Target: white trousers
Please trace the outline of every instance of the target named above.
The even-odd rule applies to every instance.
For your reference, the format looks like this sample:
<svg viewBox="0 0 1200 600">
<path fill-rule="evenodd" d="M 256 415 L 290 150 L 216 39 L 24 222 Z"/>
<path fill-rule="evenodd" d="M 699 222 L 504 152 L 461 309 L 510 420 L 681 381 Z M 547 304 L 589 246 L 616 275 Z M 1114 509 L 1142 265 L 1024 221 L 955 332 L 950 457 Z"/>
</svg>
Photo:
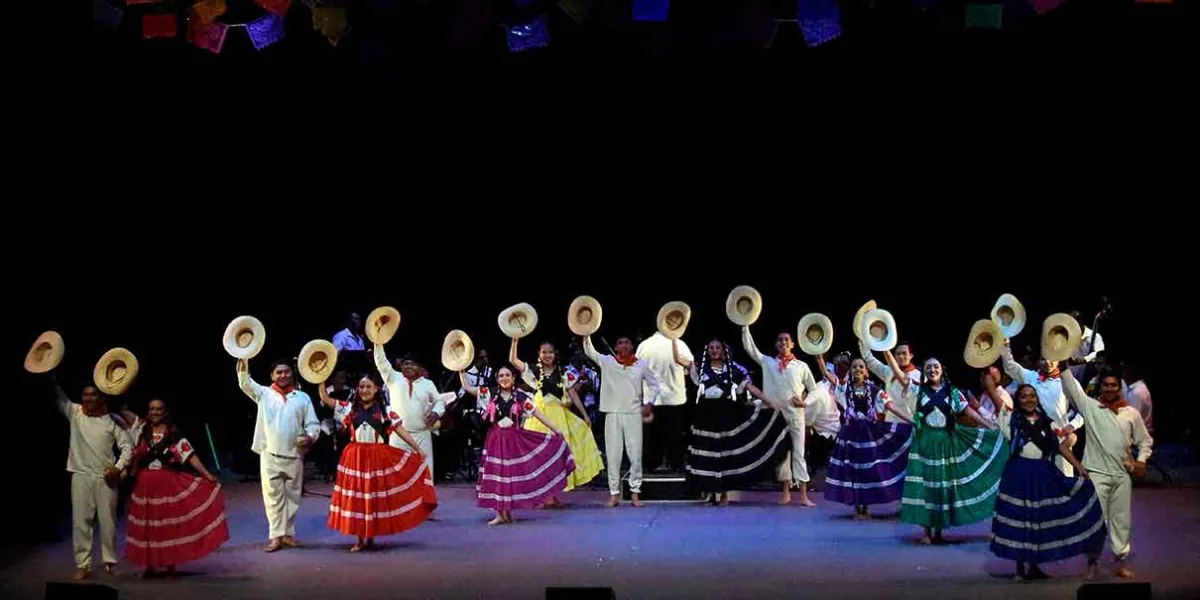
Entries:
<svg viewBox="0 0 1200 600">
<path fill-rule="evenodd" d="M 425 462 L 429 469 L 430 478 L 433 478 L 434 458 L 432 432 L 428 430 L 420 431 L 413 431 L 405 429 L 415 440 L 418 443 L 420 452 L 423 454 Z M 412 452 L 416 450 L 412 448 L 400 438 L 392 434 L 397 441 L 396 447 Z"/>
<path fill-rule="evenodd" d="M 801 483 L 807 483 L 810 479 L 805 458 L 806 423 L 804 408 L 789 407 L 781 411 L 788 424 L 788 432 L 791 443 L 791 448 L 776 471 L 777 481 L 784 482 L 790 482 L 792 486 L 797 486 Z"/>
<path fill-rule="evenodd" d="M 610 495 L 620 495 L 620 470 L 624 452 L 628 451 L 630 463 L 629 479 L 631 492 L 640 494 L 642 478 L 643 425 L 641 413 L 605 413 L 605 441 L 606 465 Z"/>
<path fill-rule="evenodd" d="M 269 528 L 269 539 L 295 535 L 295 522 L 300 506 L 303 476 L 303 459 L 278 456 L 264 451 L 260 456 L 260 472 L 263 496 Z"/>
<path fill-rule="evenodd" d="M 106 564 L 114 564 L 119 561 L 115 551 L 116 527 L 117 492 L 107 486 L 103 478 L 81 474 L 72 473 L 71 488 L 73 526 L 72 534 L 76 566 L 80 569 L 90 569 L 92 561 L 94 527 L 99 523 L 102 560 Z"/>
<path fill-rule="evenodd" d="M 1111 546 L 1114 556 L 1117 560 L 1124 560 L 1131 552 L 1131 503 L 1132 481 L 1129 475 L 1124 473 L 1115 476 L 1089 471 L 1090 478 L 1095 487 L 1108 528 Z"/>
</svg>

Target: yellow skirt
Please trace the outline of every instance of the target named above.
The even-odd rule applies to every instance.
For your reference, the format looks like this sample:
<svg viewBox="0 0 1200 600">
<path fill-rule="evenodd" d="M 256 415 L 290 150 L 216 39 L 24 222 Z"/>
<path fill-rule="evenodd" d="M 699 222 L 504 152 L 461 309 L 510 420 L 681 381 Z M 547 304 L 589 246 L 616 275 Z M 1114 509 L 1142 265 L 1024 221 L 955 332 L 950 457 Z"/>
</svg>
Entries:
<svg viewBox="0 0 1200 600">
<path fill-rule="evenodd" d="M 543 397 L 541 393 L 536 393 L 534 400 L 536 406 L 548 420 L 564 433 L 575 462 L 575 470 L 568 478 L 564 492 L 585 484 L 595 477 L 603 468 L 603 460 L 591 430 L 584 421 L 573 413 L 555 396 Z M 524 428 L 533 431 L 549 433 L 549 429 L 537 418 L 527 418 Z"/>
</svg>

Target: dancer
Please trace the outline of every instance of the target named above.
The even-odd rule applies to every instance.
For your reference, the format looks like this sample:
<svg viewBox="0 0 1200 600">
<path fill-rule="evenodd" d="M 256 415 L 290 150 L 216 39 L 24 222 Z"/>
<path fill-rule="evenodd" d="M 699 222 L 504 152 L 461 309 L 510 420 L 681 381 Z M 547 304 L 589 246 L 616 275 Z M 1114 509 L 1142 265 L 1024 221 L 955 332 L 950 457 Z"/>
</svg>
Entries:
<svg viewBox="0 0 1200 600">
<path fill-rule="evenodd" d="M 320 433 L 319 425 L 311 399 L 305 392 L 295 389 L 293 382 L 293 368 L 284 360 L 275 361 L 271 369 L 272 384 L 268 388 L 254 382 L 249 375 L 247 359 L 240 359 L 237 364 L 238 383 L 243 392 L 258 405 L 255 430 L 251 450 L 260 455 L 260 471 L 264 502 L 269 525 L 269 542 L 264 551 L 270 553 L 280 549 L 297 547 L 301 545 L 295 538 L 295 524 L 301 498 L 305 454 Z"/>
<path fill-rule="evenodd" d="M 900 517 L 902 522 L 923 525 L 924 533 L 919 544 L 943 543 L 942 530 L 947 527 L 966 525 L 988 518 L 993 514 L 995 497 L 1007 457 L 1002 436 L 968 406 L 965 396 L 944 377 L 942 364 L 935 358 L 929 358 L 924 365 L 924 380 L 920 385 L 909 383 L 905 393 L 917 408 L 914 417 L 914 436 L 908 460 Z M 957 423 L 955 415 L 964 413 L 981 428 L 966 427 Z M 893 372 L 901 372 L 900 367 L 893 362 Z"/>
<path fill-rule="evenodd" d="M 91 567 L 94 529 L 99 522 L 101 555 L 106 573 L 115 576 L 118 558 L 115 551 L 116 531 L 117 485 L 130 458 L 132 445 L 131 437 L 109 414 L 104 397 L 94 385 L 83 386 L 81 394 L 82 405 L 73 403 L 59 385 L 54 383 L 58 408 L 70 423 L 70 444 L 66 470 L 71 473 L 72 533 L 75 559 L 77 570 L 71 579 L 80 580 L 89 577 Z M 120 456 L 114 456 L 113 446 L 120 448 Z"/>
<path fill-rule="evenodd" d="M 1095 486 L 1108 527 L 1111 546 L 1117 565 L 1115 573 L 1119 578 L 1130 579 L 1135 574 L 1125 565 L 1131 551 L 1131 512 L 1132 474 L 1140 476 L 1145 474 L 1147 461 L 1152 455 L 1153 439 L 1147 431 L 1141 415 L 1120 396 L 1121 378 L 1111 371 L 1101 374 L 1099 400 L 1088 397 L 1070 371 L 1065 371 L 1062 378 L 1066 395 L 1084 418 L 1089 432 L 1088 446 L 1083 459 L 1083 464 Z M 1089 558 L 1086 580 L 1095 577 L 1100 550 Z M 1138 449 L 1137 460 L 1131 458 L 1130 451 L 1135 445 Z"/>
<path fill-rule="evenodd" d="M 837 435 L 835 448 L 826 482 L 825 499 L 857 507 L 855 519 L 869 519 L 868 505 L 890 503 L 901 499 L 913 431 L 911 416 L 902 412 L 887 394 L 869 379 L 866 361 L 860 358 L 850 361 L 849 381 L 841 383 L 827 367 L 823 355 L 817 355 L 818 364 L 834 387 L 835 398 L 843 413 L 843 423 Z M 905 422 L 885 423 L 879 418 L 886 410 Z"/>
<path fill-rule="evenodd" d="M 350 432 L 350 443 L 342 452 L 326 527 L 357 537 L 356 543 L 350 548 L 351 553 L 373 548 L 375 537 L 400 533 L 421 524 L 438 505 L 431 474 L 420 452 L 410 452 L 388 445 L 390 434 L 397 434 L 409 447 L 416 448 L 420 446 L 401 425 L 398 413 L 386 411 L 381 398 L 382 380 L 373 374 L 360 378 L 353 401 L 337 401 L 328 394 L 323 385 L 317 385 L 322 403 L 333 410 L 340 427 Z"/>
<path fill-rule="evenodd" d="M 999 557 L 1016 561 L 1016 580 L 1023 581 L 1047 578 L 1038 565 L 1045 562 L 1061 560 L 1081 554 L 1097 555 L 1103 547 L 1105 535 L 1102 511 L 1087 471 L 1074 456 L 1068 444 L 1057 438 L 1032 386 L 1022 384 L 1018 389 L 1019 410 L 1014 411 L 1011 398 L 993 373 L 985 371 L 984 380 L 985 390 L 998 406 L 997 422 L 1002 433 L 1010 443 L 1009 457 L 1000 485 L 992 527 L 991 551 Z M 1064 476 L 1050 461 L 1055 454 L 1060 454 L 1073 465 L 1079 476 L 1075 478 Z"/>
<path fill-rule="evenodd" d="M 539 347 L 538 359 L 532 368 L 517 357 L 518 338 L 513 337 L 508 360 L 521 374 L 524 380 L 534 391 L 534 405 L 558 430 L 566 433 L 566 440 L 575 462 L 575 469 L 568 478 L 563 491 L 567 492 L 592 480 L 603 468 L 603 460 L 591 430 L 592 424 L 575 389 L 580 377 L 570 368 L 560 368 L 557 363 L 557 349 L 549 342 L 542 342 Z M 524 428 L 533 431 L 546 433 L 552 431 L 538 419 L 526 419 Z M 552 496 L 541 508 L 560 508 L 564 506 L 556 496 Z M 577 409 L 582 418 L 571 412 L 571 405 Z"/>
<path fill-rule="evenodd" d="M 491 526 L 513 523 L 512 510 L 536 506 L 562 491 L 575 466 L 571 453 L 562 432 L 534 405 L 532 398 L 515 387 L 515 369 L 506 365 L 496 369 L 498 390 L 494 394 L 486 387 L 477 388 L 471 385 L 463 372 L 459 371 L 461 386 L 486 406 L 485 419 L 493 425 L 487 435 L 477 488 L 478 506 L 495 510 L 497 516 L 487 523 Z M 522 421 L 531 415 L 539 420 L 553 435 L 522 429 Z"/>
<path fill-rule="evenodd" d="M 1060 377 L 1061 370 L 1055 362 L 1040 358 L 1037 371 L 1025 369 L 1013 359 L 1010 342 L 1005 340 L 1001 353 L 1002 364 L 1005 372 L 1016 382 L 1033 386 L 1045 412 L 1051 418 L 1051 427 L 1062 440 L 1067 440 L 1072 448 L 1078 438 L 1072 433 L 1085 425 L 1082 416 L 1071 410 L 1063 390 L 1063 384 Z M 1068 476 L 1073 475 L 1073 466 L 1058 454 L 1055 459 L 1056 465 Z"/>
<path fill-rule="evenodd" d="M 776 356 L 770 357 L 758 352 L 748 326 L 742 326 L 743 346 L 751 358 L 763 368 L 763 392 L 773 407 L 781 411 L 788 423 L 791 448 L 777 472 L 777 478 L 782 484 L 782 493 L 779 505 L 791 504 L 791 487 L 798 487 L 800 494 L 799 505 L 806 507 L 816 507 L 808 495 L 808 483 L 810 479 L 805 460 L 805 441 L 806 429 L 805 410 L 806 406 L 805 397 L 817 391 L 817 384 L 808 366 L 793 355 L 794 342 L 790 334 L 785 332 L 778 334 L 776 338 Z"/>
<path fill-rule="evenodd" d="M 400 372 L 395 371 L 389 362 L 382 344 L 375 343 L 373 354 L 376 366 L 388 390 L 390 407 L 400 415 L 401 425 L 419 445 L 411 446 L 395 433 L 388 442 L 395 447 L 422 455 L 433 477 L 434 472 L 432 430 L 445 412 L 445 398 L 438 392 L 434 383 L 427 378 L 428 373 L 412 353 L 400 359 Z"/>
<path fill-rule="evenodd" d="M 907 404 L 915 399 L 904 396 L 904 392 L 909 383 L 919 385 L 922 371 L 912 364 L 913 356 L 911 344 L 902 341 L 896 345 L 895 352 L 886 351 L 887 365 L 875 358 L 865 340 L 859 339 L 860 354 L 870 372 L 884 382 L 884 390 L 893 401 L 899 403 L 905 414 L 914 415 L 917 407 Z M 894 423 L 904 422 L 895 411 L 888 411 L 884 417 L 885 422 Z M 896 368 L 888 366 L 894 363 Z"/>
<path fill-rule="evenodd" d="M 624 451 L 628 451 L 630 463 L 629 480 L 632 507 L 641 507 L 640 493 L 642 480 L 643 418 L 650 416 L 657 397 L 660 384 L 654 373 L 649 370 L 647 361 L 636 358 L 632 339 L 625 335 L 616 340 L 616 356 L 597 353 L 589 335 L 584 337 L 584 350 L 587 357 L 600 368 L 600 409 L 605 415 L 604 434 L 610 497 L 605 506 L 612 508 L 620 505 L 620 469 Z M 653 397 L 643 398 L 644 389 L 649 389 Z"/>
<path fill-rule="evenodd" d="M 748 370 L 732 361 L 730 350 L 724 342 L 714 339 L 707 344 L 699 366 L 681 352 L 682 343 L 675 345 L 674 357 L 677 364 L 689 370 L 691 379 L 699 388 L 688 444 L 687 475 L 689 482 L 708 497 L 710 503 L 726 507 L 729 503 L 728 491 L 756 483 L 762 478 L 762 471 L 771 467 L 775 458 L 782 453 L 784 440 L 788 437 L 788 424 L 783 415 L 772 407 L 751 404 L 746 401 L 746 390 L 755 398 L 765 399 L 760 389 L 753 385 Z"/>
<path fill-rule="evenodd" d="M 158 574 L 156 569 L 164 568 L 168 574 L 173 574 L 177 565 L 206 556 L 230 538 L 220 480 L 206 469 L 187 438 L 172 423 L 164 401 L 160 399 L 150 400 L 145 421 L 138 419 L 135 428 L 136 444 L 132 452 L 131 469 L 135 482 L 128 514 L 126 556 L 133 564 L 145 567 L 144 578 L 153 578 Z"/>
</svg>

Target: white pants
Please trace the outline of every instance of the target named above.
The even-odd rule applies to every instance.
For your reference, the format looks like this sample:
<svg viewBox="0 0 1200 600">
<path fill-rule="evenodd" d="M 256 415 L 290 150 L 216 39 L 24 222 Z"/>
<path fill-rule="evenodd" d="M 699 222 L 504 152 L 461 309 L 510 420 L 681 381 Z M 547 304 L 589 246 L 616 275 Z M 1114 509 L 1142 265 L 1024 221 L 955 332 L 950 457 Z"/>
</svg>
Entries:
<svg viewBox="0 0 1200 600">
<path fill-rule="evenodd" d="M 1129 475 L 1124 473 L 1115 476 L 1089 471 L 1090 478 L 1095 487 L 1108 528 L 1113 555 L 1118 560 L 1123 560 L 1131 553 L 1131 503 L 1132 481 Z"/>
<path fill-rule="evenodd" d="M 611 495 L 620 495 L 620 469 L 625 450 L 629 453 L 630 466 L 629 479 L 631 492 L 640 494 L 642 479 L 643 423 L 641 413 L 605 413 L 605 448 L 609 489 Z"/>
<path fill-rule="evenodd" d="M 100 542 L 102 558 L 105 564 L 114 564 L 119 561 L 115 551 L 116 531 L 115 527 L 117 503 L 117 492 L 107 486 L 103 478 L 73 472 L 71 482 L 74 557 L 78 569 L 90 569 L 92 561 L 93 539 L 94 528 L 98 520 L 100 531 Z"/>
<path fill-rule="evenodd" d="M 776 471 L 777 481 L 784 482 L 790 482 L 792 486 L 797 486 L 801 483 L 807 483 L 810 479 L 805 458 L 806 423 L 804 408 L 790 407 L 781 411 L 788 423 L 788 432 L 791 443 L 791 448 Z"/>
<path fill-rule="evenodd" d="M 405 430 L 412 436 L 419 446 L 419 451 L 423 454 L 426 465 L 428 466 L 430 477 L 433 478 L 434 459 L 432 434 L 430 430 L 417 431 Z M 394 446 L 410 452 L 418 450 L 412 448 L 395 434 L 393 436 L 397 443 Z"/>
<path fill-rule="evenodd" d="M 303 459 L 278 456 L 264 451 L 260 456 L 260 471 L 263 496 L 269 527 L 269 539 L 295 535 L 295 522 L 300 506 L 303 476 Z"/>
</svg>

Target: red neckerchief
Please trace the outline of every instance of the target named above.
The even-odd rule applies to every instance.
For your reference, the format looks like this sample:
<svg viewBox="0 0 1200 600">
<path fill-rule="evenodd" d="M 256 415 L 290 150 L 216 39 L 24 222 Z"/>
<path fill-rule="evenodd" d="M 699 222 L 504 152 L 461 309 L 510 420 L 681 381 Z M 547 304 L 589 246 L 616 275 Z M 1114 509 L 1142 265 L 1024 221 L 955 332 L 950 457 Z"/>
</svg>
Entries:
<svg viewBox="0 0 1200 600">
<path fill-rule="evenodd" d="M 287 396 L 295 390 L 294 385 L 289 385 L 286 389 L 279 387 L 276 383 L 272 383 L 271 388 L 277 392 L 286 400 Z"/>
<path fill-rule="evenodd" d="M 618 354 L 612 356 L 617 362 L 625 367 L 630 367 L 634 365 L 638 360 L 635 354 L 631 354 L 627 357 L 623 358 Z"/>
<path fill-rule="evenodd" d="M 1120 408 L 1128 406 L 1127 401 L 1122 397 L 1118 397 L 1118 399 L 1110 403 L 1107 403 L 1102 400 L 1098 400 L 1101 406 L 1106 409 L 1111 410 L 1114 415 L 1117 415 Z"/>
<path fill-rule="evenodd" d="M 793 353 L 789 353 L 782 356 L 777 356 L 776 358 L 779 363 L 779 369 L 781 373 L 785 371 L 788 365 L 795 357 Z"/>
</svg>

